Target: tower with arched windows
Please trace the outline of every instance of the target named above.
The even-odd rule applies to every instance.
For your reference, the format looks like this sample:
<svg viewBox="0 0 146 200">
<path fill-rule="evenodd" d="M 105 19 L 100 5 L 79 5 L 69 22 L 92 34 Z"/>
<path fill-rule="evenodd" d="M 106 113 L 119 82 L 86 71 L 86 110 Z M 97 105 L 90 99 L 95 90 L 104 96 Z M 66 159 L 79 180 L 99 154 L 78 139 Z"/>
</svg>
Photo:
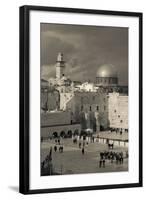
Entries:
<svg viewBox="0 0 146 200">
<path fill-rule="evenodd" d="M 57 79 L 61 79 L 64 75 L 65 69 L 65 62 L 63 58 L 63 53 L 59 52 L 61 53 L 58 53 L 56 64 L 56 77 Z"/>
</svg>

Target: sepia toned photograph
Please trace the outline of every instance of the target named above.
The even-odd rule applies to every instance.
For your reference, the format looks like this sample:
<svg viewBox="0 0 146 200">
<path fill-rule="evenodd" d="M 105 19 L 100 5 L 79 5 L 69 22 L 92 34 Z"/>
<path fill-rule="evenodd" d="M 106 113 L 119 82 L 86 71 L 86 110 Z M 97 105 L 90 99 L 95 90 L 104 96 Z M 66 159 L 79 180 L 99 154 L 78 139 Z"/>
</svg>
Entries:
<svg viewBox="0 0 146 200">
<path fill-rule="evenodd" d="M 40 27 L 41 65 L 40 77 L 41 81 L 41 123 L 40 127 L 41 131 L 41 176 L 54 175 L 79 174 L 93 173 L 116 172 L 128 171 L 128 78 L 128 28 L 73 25 L 41 23 Z"/>
<path fill-rule="evenodd" d="M 54 7 L 36 6 L 22 6 L 20 9 L 20 125 L 19 135 L 20 139 L 19 147 L 20 151 L 19 174 L 19 191 L 23 194 L 28 194 L 92 190 L 137 187 L 142 187 L 143 181 L 142 158 L 143 154 L 142 149 L 142 13 L 117 11 Z"/>
</svg>

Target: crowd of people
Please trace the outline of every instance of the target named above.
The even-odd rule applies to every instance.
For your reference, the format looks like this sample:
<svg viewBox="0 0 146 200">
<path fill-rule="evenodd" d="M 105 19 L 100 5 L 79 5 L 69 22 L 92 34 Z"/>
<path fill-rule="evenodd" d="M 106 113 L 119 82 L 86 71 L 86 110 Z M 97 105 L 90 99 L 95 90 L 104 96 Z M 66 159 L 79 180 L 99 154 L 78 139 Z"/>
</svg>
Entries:
<svg viewBox="0 0 146 200">
<path fill-rule="evenodd" d="M 100 169 L 101 167 L 105 167 L 105 164 L 108 159 L 109 162 L 110 160 L 112 164 L 115 160 L 116 164 L 123 164 L 124 160 L 124 158 L 128 158 L 128 151 L 124 152 L 123 151 L 119 152 L 111 151 L 103 151 L 105 152 L 100 152 L 100 156 L 99 165 Z M 125 157 L 124 155 L 125 153 Z"/>
<path fill-rule="evenodd" d="M 108 131 L 110 132 L 108 133 L 113 132 L 117 134 L 120 133 L 121 136 L 123 133 L 128 133 L 128 129 L 123 129 L 125 130 L 118 128 L 112 128 Z"/>
</svg>

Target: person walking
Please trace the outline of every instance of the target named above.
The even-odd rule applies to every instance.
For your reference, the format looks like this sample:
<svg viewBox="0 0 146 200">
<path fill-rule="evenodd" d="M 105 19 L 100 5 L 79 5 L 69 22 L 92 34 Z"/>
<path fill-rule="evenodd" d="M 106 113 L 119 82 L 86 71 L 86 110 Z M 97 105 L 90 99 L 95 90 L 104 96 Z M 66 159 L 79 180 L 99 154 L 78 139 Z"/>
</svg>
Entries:
<svg viewBox="0 0 146 200">
<path fill-rule="evenodd" d="M 61 153 L 63 153 L 63 144 L 61 147 Z"/>
<path fill-rule="evenodd" d="M 103 166 L 105 169 L 105 159 L 103 159 L 102 163 L 103 161 Z"/>
<path fill-rule="evenodd" d="M 101 168 L 102 164 L 102 160 L 100 158 L 99 164 L 99 168 Z"/>
<path fill-rule="evenodd" d="M 82 151 L 82 155 L 84 155 L 85 151 L 83 146 Z"/>
<path fill-rule="evenodd" d="M 57 146 L 55 144 L 54 149 L 55 153 L 57 150 Z"/>
</svg>

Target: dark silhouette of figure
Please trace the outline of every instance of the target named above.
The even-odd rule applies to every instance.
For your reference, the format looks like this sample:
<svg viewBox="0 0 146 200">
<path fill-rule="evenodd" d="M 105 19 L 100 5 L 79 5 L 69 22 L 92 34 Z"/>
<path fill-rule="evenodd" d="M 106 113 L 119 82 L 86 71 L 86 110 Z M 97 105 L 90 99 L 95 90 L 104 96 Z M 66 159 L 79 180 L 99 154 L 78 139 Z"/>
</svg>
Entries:
<svg viewBox="0 0 146 200">
<path fill-rule="evenodd" d="M 85 151 L 83 147 L 82 150 L 82 155 L 84 155 Z"/>
<path fill-rule="evenodd" d="M 57 150 L 57 146 L 55 144 L 54 149 L 55 153 Z"/>
<path fill-rule="evenodd" d="M 99 168 L 101 168 L 102 164 L 102 160 L 100 160 L 99 163 Z"/>
<path fill-rule="evenodd" d="M 105 169 L 105 159 L 101 162 L 103 162 L 103 166 Z"/>
<path fill-rule="evenodd" d="M 58 139 L 58 143 L 60 146 L 60 139 Z"/>
<path fill-rule="evenodd" d="M 63 146 L 61 146 L 61 153 L 63 153 Z"/>
<path fill-rule="evenodd" d="M 60 146 L 59 148 L 59 152 L 62 153 L 63 153 L 63 146 Z"/>
</svg>

